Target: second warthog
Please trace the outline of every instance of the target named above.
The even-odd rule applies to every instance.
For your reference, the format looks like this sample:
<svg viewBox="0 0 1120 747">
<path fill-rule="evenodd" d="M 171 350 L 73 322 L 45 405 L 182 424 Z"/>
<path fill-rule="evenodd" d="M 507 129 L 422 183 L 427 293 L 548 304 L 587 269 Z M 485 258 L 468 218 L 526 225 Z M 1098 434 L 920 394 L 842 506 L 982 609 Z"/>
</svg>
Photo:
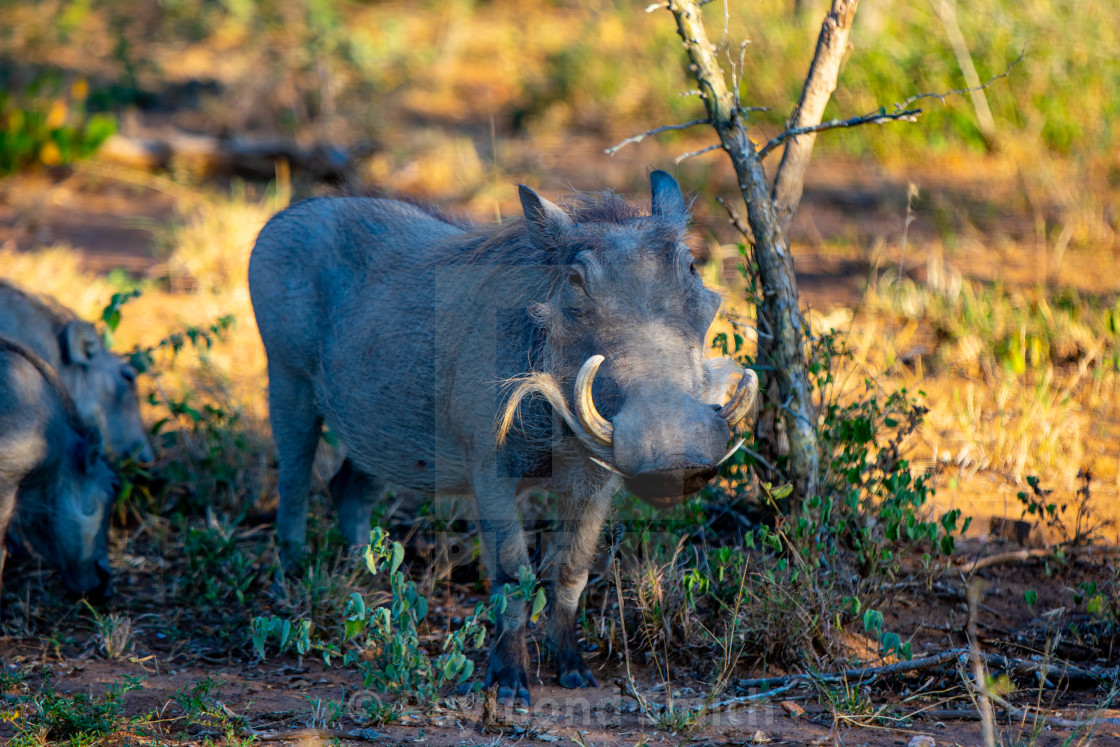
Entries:
<svg viewBox="0 0 1120 747">
<path fill-rule="evenodd" d="M 368 541 L 371 503 L 386 485 L 432 494 L 474 495 L 488 573 L 494 589 L 514 580 L 529 560 L 515 497 L 528 485 L 543 486 L 557 494 L 560 514 L 548 614 L 549 639 L 560 684 L 570 688 L 597 684 L 576 645 L 575 614 L 610 501 L 621 481 L 653 505 L 671 506 L 709 482 L 728 453 L 731 430 L 754 405 L 758 378 L 728 361 L 706 359 L 706 333 L 720 306 L 718 296 L 703 285 L 686 244 L 687 205 L 676 182 L 665 171 L 651 173 L 652 203 L 648 213 L 610 193 L 576 197 L 570 215 L 522 186 L 523 217 L 498 226 L 465 226 L 411 204 L 382 199 L 334 198 L 301 202 L 273 218 L 262 230 L 250 260 L 249 283 L 256 318 L 268 355 L 271 422 L 280 457 L 278 534 L 290 561 L 300 556 L 305 538 L 311 466 L 324 421 L 347 449 L 347 462 L 331 485 L 344 535 L 354 544 Z M 501 700 L 529 699 L 524 604 L 511 602 L 497 621 L 486 684 L 497 683 Z"/>
<path fill-rule="evenodd" d="M 94 326 L 78 317 L 69 309 L 49 299 L 39 297 L 0 278 L 0 333 L 25 345 L 54 368 L 85 422 L 101 431 L 106 447 L 117 456 L 132 456 L 142 462 L 152 461 L 153 455 L 141 417 L 135 386 L 136 372 L 129 364 L 105 348 Z"/>
<path fill-rule="evenodd" d="M 0 575 L 5 561 L 4 538 L 10 527 L 17 542 L 59 569 L 67 589 L 74 593 L 101 597 L 111 592 L 107 534 L 112 504 L 116 493 L 116 478 L 103 457 L 100 433 L 83 422 L 55 372 L 38 355 L 16 342 L 0 336 Z"/>
</svg>

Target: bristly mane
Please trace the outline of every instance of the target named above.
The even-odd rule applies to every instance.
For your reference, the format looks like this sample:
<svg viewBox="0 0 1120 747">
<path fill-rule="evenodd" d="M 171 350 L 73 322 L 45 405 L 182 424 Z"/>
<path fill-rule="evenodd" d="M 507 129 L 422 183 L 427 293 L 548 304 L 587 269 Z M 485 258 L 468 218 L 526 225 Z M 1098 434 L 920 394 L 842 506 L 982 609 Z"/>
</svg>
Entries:
<svg viewBox="0 0 1120 747">
<path fill-rule="evenodd" d="M 476 225 L 467 230 L 467 235 L 455 239 L 453 252 L 440 253 L 436 261 L 442 264 L 518 265 L 562 266 L 572 261 L 572 256 L 557 256 L 554 252 L 535 246 L 529 239 L 524 217 L 518 216 L 500 224 Z M 652 217 L 648 207 L 641 207 L 628 201 L 613 191 L 608 190 L 600 192 L 575 193 L 563 199 L 560 205 L 576 224 L 605 224 L 622 225 L 634 220 Z"/>
<path fill-rule="evenodd" d="M 569 402 L 567 393 L 576 371 L 562 370 L 563 351 L 556 349 L 547 328 L 537 325 L 529 357 L 531 370 L 499 383 L 505 402 L 495 422 L 495 439 L 500 447 L 515 430 L 528 441 L 548 445 L 553 449 L 570 446 L 565 438 L 553 428 L 553 418 L 538 412 L 519 418 L 519 411 L 524 403 L 535 411 L 543 400 L 572 430 L 579 428 Z M 536 265 L 550 270 L 541 273 L 541 282 L 532 295 L 539 301 L 545 301 L 552 296 L 557 283 L 564 275 L 563 270 L 585 246 L 573 244 L 563 256 L 536 246 L 529 239 L 524 217 L 517 217 L 502 225 L 481 227 L 471 233 L 461 254 L 452 261 L 494 266 L 496 272 L 503 265 Z M 640 219 L 650 220 L 653 230 L 679 234 L 679 228 L 651 215 L 649 208 L 631 203 L 611 190 L 599 192 L 574 194 L 561 201 L 562 208 L 575 223 L 586 225 L 602 224 L 621 225 Z M 600 457 L 610 457 L 605 451 Z"/>
</svg>

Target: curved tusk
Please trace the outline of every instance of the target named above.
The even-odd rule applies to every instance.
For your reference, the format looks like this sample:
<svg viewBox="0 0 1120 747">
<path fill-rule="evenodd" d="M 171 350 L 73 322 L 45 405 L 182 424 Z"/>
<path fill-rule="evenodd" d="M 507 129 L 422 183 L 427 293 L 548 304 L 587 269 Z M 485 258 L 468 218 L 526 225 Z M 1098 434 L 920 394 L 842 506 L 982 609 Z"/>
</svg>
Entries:
<svg viewBox="0 0 1120 747">
<path fill-rule="evenodd" d="M 735 453 L 741 448 L 745 441 L 745 438 L 738 441 L 721 459 L 717 464 L 717 467 L 721 465 L 731 457 Z"/>
<path fill-rule="evenodd" d="M 574 396 L 577 418 L 583 427 L 594 440 L 605 446 L 611 446 L 613 437 L 613 425 L 598 412 L 595 406 L 592 395 L 592 383 L 599 368 L 605 359 L 603 355 L 592 355 L 582 366 L 576 378 Z"/>
<path fill-rule="evenodd" d="M 743 369 L 743 373 L 731 398 L 718 412 L 719 416 L 725 420 L 729 426 L 733 427 L 743 420 L 754 407 L 758 391 L 758 378 L 754 371 L 747 369 Z"/>
<path fill-rule="evenodd" d="M 607 463 L 592 456 L 588 458 L 596 464 L 604 469 L 621 476 L 627 479 L 629 476 Z"/>
</svg>

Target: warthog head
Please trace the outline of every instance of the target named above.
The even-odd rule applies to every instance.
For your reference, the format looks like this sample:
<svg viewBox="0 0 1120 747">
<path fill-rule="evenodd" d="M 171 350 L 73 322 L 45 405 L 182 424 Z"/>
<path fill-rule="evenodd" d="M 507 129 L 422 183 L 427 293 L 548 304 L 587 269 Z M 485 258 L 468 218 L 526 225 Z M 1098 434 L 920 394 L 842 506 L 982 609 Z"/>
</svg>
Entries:
<svg viewBox="0 0 1120 747">
<path fill-rule="evenodd" d="M 73 320 L 66 325 L 59 337 L 63 364 L 58 372 L 85 422 L 98 426 L 103 435 L 108 449 L 117 456 L 131 456 L 142 462 L 149 462 L 154 458 L 140 415 L 135 383 L 137 374 L 133 367 L 105 348 L 93 326 L 83 320 Z"/>
<path fill-rule="evenodd" d="M 57 567 L 68 592 L 100 599 L 111 596 L 112 590 L 107 538 L 112 506 L 116 495 L 117 478 L 104 457 L 99 433 L 93 428 L 79 432 L 69 431 L 64 459 L 39 496 L 20 497 L 20 518 L 17 536 L 48 563 Z"/>
<path fill-rule="evenodd" d="M 531 379 L 522 389 L 543 393 L 600 465 L 622 475 L 629 490 L 656 507 L 670 507 L 707 484 L 727 455 L 732 428 L 753 408 L 758 378 L 727 359 L 707 359 L 707 332 L 721 305 L 718 295 L 704 286 L 685 240 L 688 209 L 677 182 L 664 171 L 651 173 L 652 207 L 648 216 L 611 194 L 601 195 L 575 208 L 570 215 L 523 186 L 521 196 L 531 241 L 554 256 L 559 267 L 549 298 L 530 310 L 547 337 L 550 375 Z"/>
</svg>

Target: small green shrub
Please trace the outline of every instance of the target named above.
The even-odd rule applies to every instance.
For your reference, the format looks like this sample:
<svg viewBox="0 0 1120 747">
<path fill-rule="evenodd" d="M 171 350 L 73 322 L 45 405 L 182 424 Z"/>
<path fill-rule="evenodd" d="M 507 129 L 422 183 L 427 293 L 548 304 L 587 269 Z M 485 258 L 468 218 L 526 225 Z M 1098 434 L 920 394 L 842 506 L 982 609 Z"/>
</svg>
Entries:
<svg viewBox="0 0 1120 747">
<path fill-rule="evenodd" d="M 226 524 L 214 517 L 201 526 L 180 514 L 179 531 L 186 560 L 186 571 L 180 580 L 179 593 L 185 600 L 211 608 L 229 608 L 234 605 L 236 610 L 242 610 L 254 599 L 253 591 L 262 588 L 271 568 L 263 559 L 265 555 L 264 540 L 258 540 L 253 550 L 246 550 L 237 533 L 238 520 Z"/>
<path fill-rule="evenodd" d="M 121 731 L 134 732 L 138 725 L 148 720 L 149 716 L 139 716 L 127 719 L 123 715 L 124 709 L 123 696 L 127 693 L 141 688 L 142 678 L 125 676 L 109 686 L 104 696 L 94 697 L 85 693 L 78 693 L 72 696 L 57 693 L 48 676 L 36 694 L 23 699 L 22 708 L 13 715 L 17 733 L 11 743 L 12 747 L 31 747 L 50 742 L 64 741 L 73 746 L 91 745 Z"/>
<path fill-rule="evenodd" d="M 193 730 L 211 731 L 216 730 L 220 733 L 223 745 L 238 745 L 243 743 L 238 736 L 248 730 L 248 722 L 244 717 L 234 714 L 219 701 L 222 683 L 210 676 L 196 682 L 188 688 L 184 687 L 176 691 L 173 698 L 180 708 L 185 726 Z"/>
<path fill-rule="evenodd" d="M 362 592 L 351 592 L 345 606 L 340 632 L 317 627 L 317 616 L 297 620 L 258 616 L 250 624 L 250 639 L 259 657 L 265 658 L 271 640 L 278 654 L 291 650 L 301 656 L 317 650 L 328 664 L 339 659 L 343 666 L 355 666 L 362 674 L 366 688 L 423 703 L 433 702 L 446 688 L 465 683 L 474 673 L 474 662 L 465 655 L 469 649 L 482 647 L 486 633 L 485 623 L 496 614 L 500 615 L 512 599 L 528 603 L 532 620 L 538 619 L 545 605 L 545 593 L 530 570 L 523 567 L 517 584 L 503 587 L 487 603 L 479 602 L 459 627 L 435 643 L 428 640 L 432 633 L 427 624 L 428 602 L 414 581 L 408 579 L 401 569 L 405 549 L 380 528 L 374 528 L 364 558 L 366 568 L 373 577 L 384 577 L 390 586 L 386 604 L 370 605 Z"/>
</svg>

